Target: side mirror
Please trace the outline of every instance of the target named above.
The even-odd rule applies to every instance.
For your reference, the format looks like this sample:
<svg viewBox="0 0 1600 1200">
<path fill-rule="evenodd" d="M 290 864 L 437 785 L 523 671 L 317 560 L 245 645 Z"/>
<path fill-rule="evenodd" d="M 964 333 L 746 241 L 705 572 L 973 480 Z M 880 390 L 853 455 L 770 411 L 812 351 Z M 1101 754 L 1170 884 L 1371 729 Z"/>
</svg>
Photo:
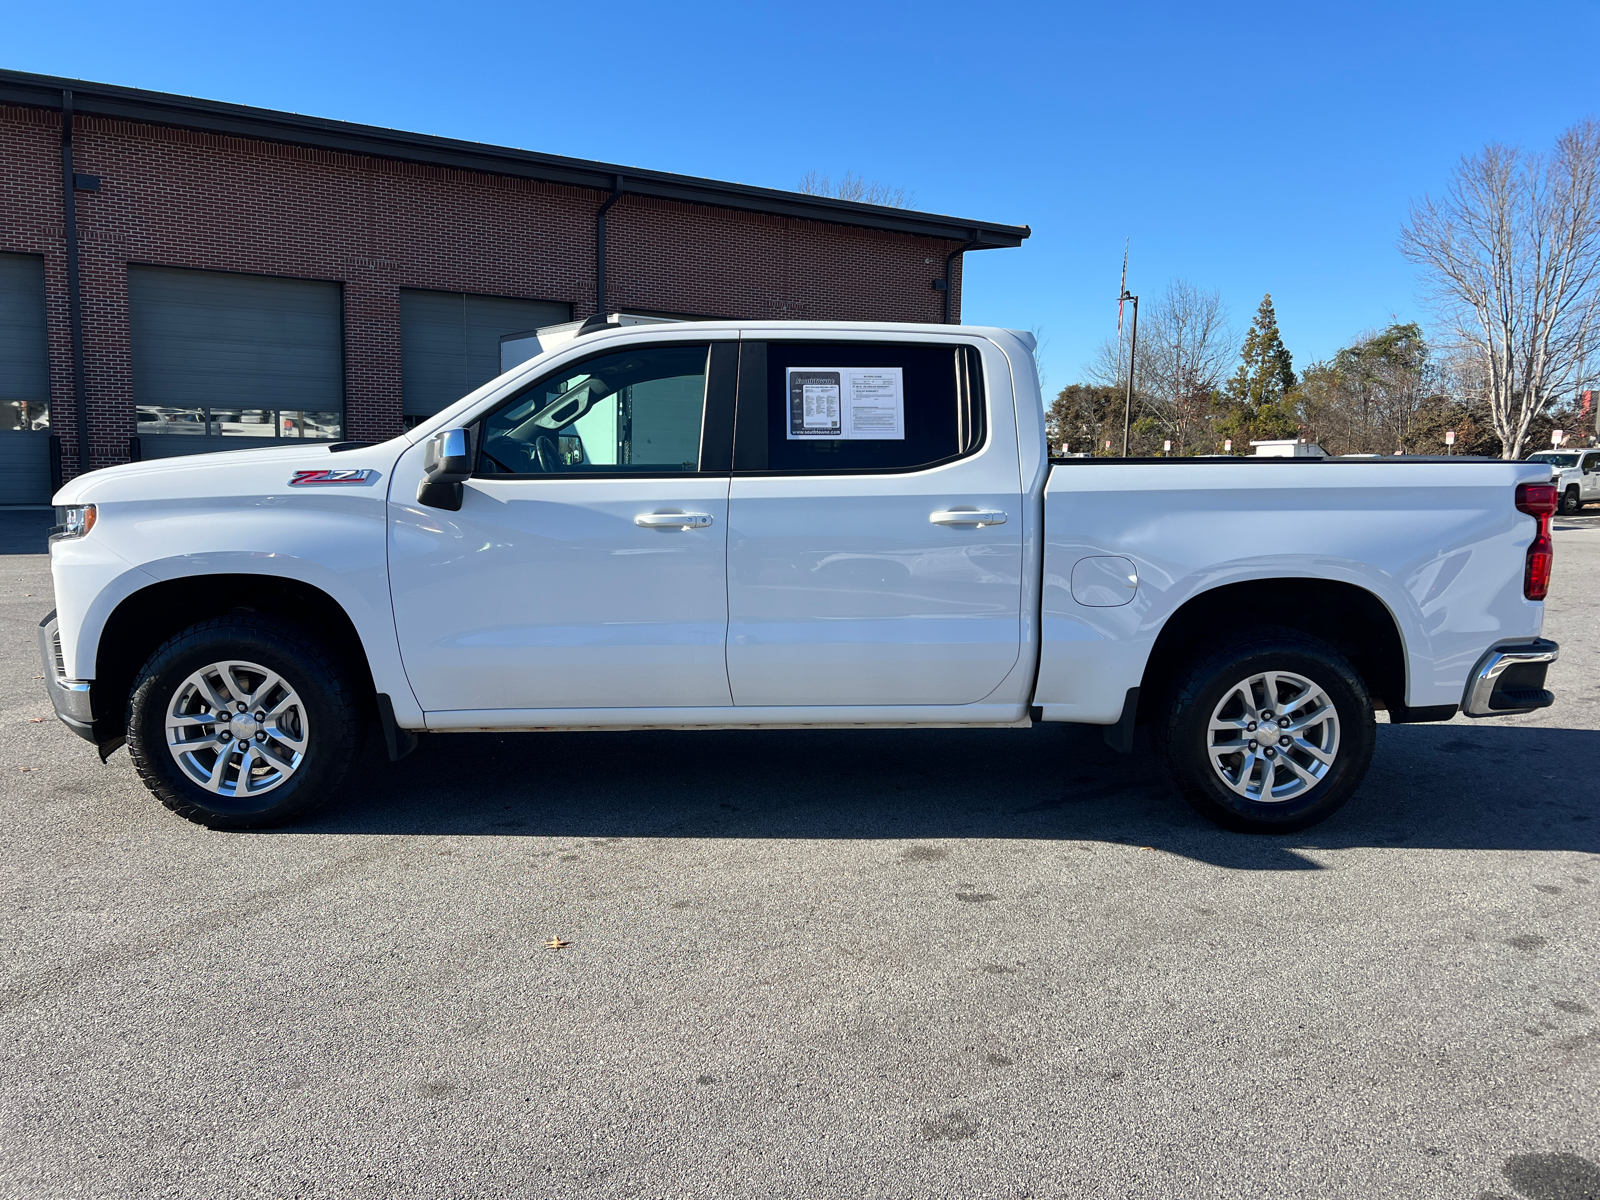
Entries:
<svg viewBox="0 0 1600 1200">
<path fill-rule="evenodd" d="M 417 501 L 421 504 L 451 511 L 460 511 L 463 495 L 462 483 L 473 474 L 470 431 L 462 427 L 441 431 L 431 436 L 424 448 L 424 477 L 417 488 Z"/>
</svg>

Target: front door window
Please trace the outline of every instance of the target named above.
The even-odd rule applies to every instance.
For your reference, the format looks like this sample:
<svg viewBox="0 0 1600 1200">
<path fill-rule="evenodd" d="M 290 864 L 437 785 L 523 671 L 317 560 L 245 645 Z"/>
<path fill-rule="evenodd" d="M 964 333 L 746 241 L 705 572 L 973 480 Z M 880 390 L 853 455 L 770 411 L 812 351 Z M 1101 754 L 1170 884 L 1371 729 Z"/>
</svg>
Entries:
<svg viewBox="0 0 1600 1200">
<path fill-rule="evenodd" d="M 535 385 L 487 419 L 479 468 L 484 475 L 668 474 L 698 471 L 707 374 L 707 345 L 641 347 L 588 360 Z"/>
</svg>

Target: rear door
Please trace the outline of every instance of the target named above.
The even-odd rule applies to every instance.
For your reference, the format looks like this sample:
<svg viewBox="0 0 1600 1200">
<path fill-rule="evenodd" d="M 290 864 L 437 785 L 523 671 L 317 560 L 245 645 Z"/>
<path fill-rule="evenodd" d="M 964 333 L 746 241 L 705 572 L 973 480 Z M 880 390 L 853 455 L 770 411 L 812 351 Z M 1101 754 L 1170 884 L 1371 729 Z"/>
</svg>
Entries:
<svg viewBox="0 0 1600 1200">
<path fill-rule="evenodd" d="M 981 348 L 954 339 L 898 340 L 837 335 L 826 339 L 742 343 L 733 478 L 729 503 L 729 676 L 734 702 L 741 706 L 946 705 L 979 702 L 1005 678 L 1020 654 L 1022 489 L 1008 378 L 1000 383 L 1004 404 L 989 404 Z"/>
</svg>

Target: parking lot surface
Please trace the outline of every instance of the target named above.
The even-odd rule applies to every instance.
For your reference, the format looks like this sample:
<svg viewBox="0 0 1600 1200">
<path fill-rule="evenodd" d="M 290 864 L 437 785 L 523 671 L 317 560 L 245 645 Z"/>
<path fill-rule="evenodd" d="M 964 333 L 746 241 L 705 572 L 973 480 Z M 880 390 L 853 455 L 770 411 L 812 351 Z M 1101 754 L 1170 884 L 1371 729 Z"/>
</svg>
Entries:
<svg viewBox="0 0 1600 1200">
<path fill-rule="evenodd" d="M 369 749 L 343 795 L 298 826 L 251 834 L 211 833 L 167 813 L 139 785 L 122 751 L 105 764 L 52 717 L 38 677 L 34 624 L 52 604 L 45 556 L 0 556 L 0 805 L 8 832 L 0 865 L 0 1196 L 1452 1197 L 1569 1200 L 1600 1194 L 1600 516 L 1560 519 L 1547 634 L 1563 644 L 1551 710 L 1499 721 L 1382 728 L 1366 788 L 1326 825 L 1281 839 L 1226 834 L 1192 815 L 1164 786 L 1143 743 L 1125 760 L 1084 730 L 434 735 L 400 765 Z"/>
</svg>

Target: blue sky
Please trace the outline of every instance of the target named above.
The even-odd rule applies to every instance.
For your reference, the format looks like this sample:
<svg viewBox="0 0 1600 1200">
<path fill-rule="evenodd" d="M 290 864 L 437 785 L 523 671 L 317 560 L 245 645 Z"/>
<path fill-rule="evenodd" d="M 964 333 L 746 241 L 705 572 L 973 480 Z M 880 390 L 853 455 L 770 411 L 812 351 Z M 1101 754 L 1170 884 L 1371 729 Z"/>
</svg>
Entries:
<svg viewBox="0 0 1600 1200">
<path fill-rule="evenodd" d="M 1130 288 L 1154 297 L 1174 275 L 1221 291 L 1240 334 L 1268 290 L 1297 365 L 1329 355 L 1364 328 L 1427 315 L 1394 241 L 1410 200 L 1443 186 L 1456 159 L 1493 139 L 1544 148 L 1571 122 L 1600 112 L 1600 78 L 1589 60 L 1600 38 L 1597 3 L 1223 4 L 1015 4 L 1004 6 L 817 1 L 791 5 L 595 4 L 73 4 L 70 20 L 48 5 L 0 0 L 0 65 L 776 187 L 794 187 L 805 171 L 855 172 L 911 190 L 920 209 L 1033 226 L 1024 248 L 969 255 L 966 320 L 1042 330 L 1047 386 L 1072 382 L 1116 323 L 1116 282 L 1125 238 L 1132 238 Z"/>
</svg>

